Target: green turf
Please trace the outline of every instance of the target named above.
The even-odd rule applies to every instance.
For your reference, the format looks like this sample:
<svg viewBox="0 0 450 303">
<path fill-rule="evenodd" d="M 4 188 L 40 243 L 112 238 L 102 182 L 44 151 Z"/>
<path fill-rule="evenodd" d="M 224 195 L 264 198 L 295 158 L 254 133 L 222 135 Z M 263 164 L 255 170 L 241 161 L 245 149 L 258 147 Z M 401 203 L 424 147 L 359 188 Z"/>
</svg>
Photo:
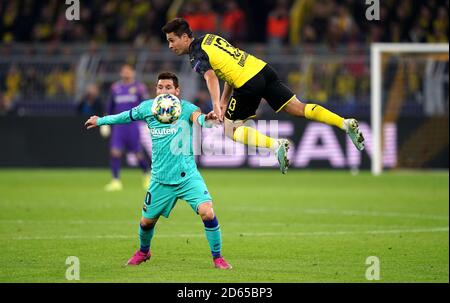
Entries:
<svg viewBox="0 0 450 303">
<path fill-rule="evenodd" d="M 108 170 L 0 170 L 0 282 L 65 282 L 66 260 L 67 256 L 77 256 L 80 261 L 81 282 L 368 282 L 365 277 L 367 256 L 377 256 L 381 263 L 380 272 L 381 282 L 449 282 L 448 208 L 449 204 L 448 172 L 409 172 L 387 173 L 380 177 L 372 177 L 368 172 L 353 176 L 346 171 L 314 171 L 290 170 L 287 175 L 282 175 L 276 170 L 258 171 L 254 170 L 206 170 L 202 171 L 215 203 L 215 210 L 222 228 L 223 254 L 234 267 L 231 271 L 221 271 L 213 268 L 201 220 L 184 201 L 179 201 L 169 219 L 161 219 L 158 223 L 152 245 L 153 257 L 149 262 L 137 267 L 122 266 L 137 248 L 138 222 L 145 193 L 141 187 L 141 174 L 136 170 L 123 170 L 124 191 L 115 193 L 104 192 L 102 186 L 110 180 Z"/>
</svg>

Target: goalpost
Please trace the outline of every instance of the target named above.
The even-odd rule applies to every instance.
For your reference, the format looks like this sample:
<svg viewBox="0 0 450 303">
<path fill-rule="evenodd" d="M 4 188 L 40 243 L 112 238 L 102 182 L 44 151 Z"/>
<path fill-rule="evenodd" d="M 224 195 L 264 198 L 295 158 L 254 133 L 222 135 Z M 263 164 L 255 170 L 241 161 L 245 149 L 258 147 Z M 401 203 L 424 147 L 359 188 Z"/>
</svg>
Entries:
<svg viewBox="0 0 450 303">
<path fill-rule="evenodd" d="M 386 53 L 447 53 L 448 57 L 449 48 L 449 44 L 443 43 L 373 43 L 371 46 L 370 62 L 371 86 L 371 117 L 372 139 L 372 146 L 373 150 L 372 155 L 371 170 L 373 175 L 380 175 L 383 169 L 382 148 L 382 119 L 383 115 L 382 108 L 383 83 L 382 60 L 382 55 Z"/>
</svg>

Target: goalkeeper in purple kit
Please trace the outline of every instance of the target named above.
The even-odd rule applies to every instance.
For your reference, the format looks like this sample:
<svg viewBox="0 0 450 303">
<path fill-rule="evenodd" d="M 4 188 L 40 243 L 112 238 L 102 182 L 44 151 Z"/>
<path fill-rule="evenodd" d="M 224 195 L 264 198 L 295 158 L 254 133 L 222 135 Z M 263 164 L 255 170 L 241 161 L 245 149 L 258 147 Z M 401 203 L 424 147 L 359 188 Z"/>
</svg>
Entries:
<svg viewBox="0 0 450 303">
<path fill-rule="evenodd" d="M 105 190 L 110 191 L 117 191 L 122 189 L 122 184 L 120 180 L 120 175 L 121 159 L 124 152 L 127 151 L 135 154 L 139 166 L 142 170 L 144 174 L 143 181 L 144 188 L 147 188 L 150 180 L 149 167 L 144 158 L 143 151 L 140 141 L 139 123 L 131 123 L 129 124 L 112 126 L 110 144 L 110 163 L 113 180 L 105 186 Z M 130 64 L 123 64 L 120 73 L 121 80 L 112 84 L 108 105 L 107 114 L 111 115 L 119 113 L 137 106 L 144 100 L 149 98 L 147 90 L 145 85 L 135 80 L 135 70 Z"/>
</svg>

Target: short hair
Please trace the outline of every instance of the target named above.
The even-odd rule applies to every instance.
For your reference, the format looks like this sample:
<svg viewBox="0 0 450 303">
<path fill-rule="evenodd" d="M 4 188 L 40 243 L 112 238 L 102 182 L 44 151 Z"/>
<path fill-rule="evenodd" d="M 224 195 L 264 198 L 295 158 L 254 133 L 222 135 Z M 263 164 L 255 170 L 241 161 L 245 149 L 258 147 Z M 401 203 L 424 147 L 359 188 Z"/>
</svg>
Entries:
<svg viewBox="0 0 450 303">
<path fill-rule="evenodd" d="M 123 63 L 121 66 L 121 69 L 125 67 L 127 67 L 133 70 L 134 72 L 135 68 L 134 65 L 130 63 L 126 62 L 127 63 Z"/>
<path fill-rule="evenodd" d="M 190 27 L 188 22 L 185 19 L 181 18 L 175 18 L 162 27 L 162 31 L 166 34 L 168 34 L 173 32 L 176 36 L 180 37 L 184 34 L 187 34 L 189 38 L 193 38 L 193 33 Z"/>
<path fill-rule="evenodd" d="M 176 88 L 180 87 L 179 86 L 178 78 L 174 73 L 170 72 L 164 72 L 159 74 L 157 80 L 172 80 L 175 87 Z"/>
</svg>

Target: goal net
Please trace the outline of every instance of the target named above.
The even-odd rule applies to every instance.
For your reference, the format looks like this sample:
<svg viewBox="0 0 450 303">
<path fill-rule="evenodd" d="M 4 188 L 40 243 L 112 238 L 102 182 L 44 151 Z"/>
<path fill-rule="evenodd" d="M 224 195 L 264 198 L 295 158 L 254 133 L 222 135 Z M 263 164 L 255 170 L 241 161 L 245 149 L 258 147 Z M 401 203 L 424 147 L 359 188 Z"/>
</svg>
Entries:
<svg viewBox="0 0 450 303">
<path fill-rule="evenodd" d="M 449 44 L 373 43 L 371 47 L 371 131 L 366 146 L 372 154 L 371 170 L 374 175 L 378 175 L 385 169 L 431 169 L 435 168 L 448 169 L 448 134 L 449 124 L 448 120 L 449 106 Z"/>
</svg>

